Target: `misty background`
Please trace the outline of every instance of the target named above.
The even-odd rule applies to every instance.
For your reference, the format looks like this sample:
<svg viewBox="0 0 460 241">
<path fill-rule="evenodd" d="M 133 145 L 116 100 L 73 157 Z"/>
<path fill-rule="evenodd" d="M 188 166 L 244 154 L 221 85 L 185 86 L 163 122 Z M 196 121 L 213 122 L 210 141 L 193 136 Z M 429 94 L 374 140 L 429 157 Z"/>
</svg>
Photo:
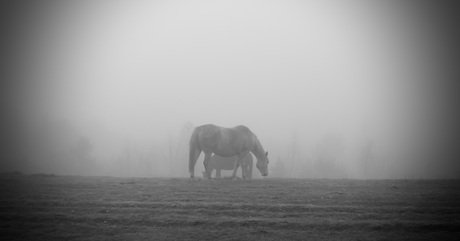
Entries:
<svg viewBox="0 0 460 241">
<path fill-rule="evenodd" d="M 226 127 L 245 125 L 255 133 L 269 154 L 270 177 L 321 178 L 458 178 L 460 173 L 457 134 L 458 114 L 454 78 L 457 34 L 451 9 L 439 5 L 415 2 L 370 1 L 272 1 L 39 1 L 32 3 L 5 4 L 2 28 L 6 34 L 2 46 L 5 61 L 2 94 L 2 137 L 1 172 L 48 173 L 63 175 L 93 175 L 163 177 L 188 177 L 188 141 L 194 127 L 210 123 Z M 201 174 L 203 158 L 201 154 L 195 175 Z"/>
</svg>

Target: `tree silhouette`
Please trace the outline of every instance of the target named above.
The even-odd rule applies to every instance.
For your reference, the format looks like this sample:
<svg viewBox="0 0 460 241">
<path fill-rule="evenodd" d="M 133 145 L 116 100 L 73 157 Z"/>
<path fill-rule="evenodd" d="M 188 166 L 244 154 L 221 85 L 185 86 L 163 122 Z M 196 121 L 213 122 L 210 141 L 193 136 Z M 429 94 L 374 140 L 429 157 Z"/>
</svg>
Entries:
<svg viewBox="0 0 460 241">
<path fill-rule="evenodd" d="M 75 151 L 78 157 L 79 157 L 83 160 L 86 160 L 90 159 L 91 152 L 93 151 L 93 145 L 88 138 L 84 136 L 80 136 L 76 142 Z"/>
<path fill-rule="evenodd" d="M 281 178 L 284 177 L 288 177 L 287 169 L 285 163 L 278 157 L 277 161 L 271 169 L 270 175 L 273 177 L 277 177 Z"/>
<path fill-rule="evenodd" d="M 91 154 L 93 150 L 93 145 L 91 141 L 86 137 L 84 136 L 79 136 L 75 144 L 73 152 L 76 160 L 76 164 L 74 165 L 77 169 L 76 171 L 80 174 L 88 175 L 89 174 L 94 174 L 95 172 L 94 167 L 95 163 L 93 163 L 93 161 L 91 157 Z"/>
<path fill-rule="evenodd" d="M 342 139 L 337 135 L 332 134 L 324 137 L 321 141 L 317 143 L 316 149 L 316 153 L 315 168 L 319 177 L 328 178 L 335 178 L 344 177 L 346 173 L 345 172 L 342 163 L 337 159 L 343 150 L 344 146 Z"/>
</svg>

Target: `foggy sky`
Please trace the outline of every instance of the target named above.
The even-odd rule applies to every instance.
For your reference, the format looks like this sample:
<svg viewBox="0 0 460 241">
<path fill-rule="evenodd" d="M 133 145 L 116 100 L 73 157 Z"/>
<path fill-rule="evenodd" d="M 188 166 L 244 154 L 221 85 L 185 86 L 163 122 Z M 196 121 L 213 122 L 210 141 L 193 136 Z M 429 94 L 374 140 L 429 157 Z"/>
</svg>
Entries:
<svg viewBox="0 0 460 241">
<path fill-rule="evenodd" d="M 423 164 L 434 168 L 427 170 L 426 177 L 456 177 L 460 170 L 458 162 L 448 152 L 456 149 L 450 138 L 453 131 L 446 127 L 456 122 L 450 119 L 454 105 L 449 96 L 451 75 L 442 71 L 454 61 L 447 53 L 449 26 L 435 5 L 381 1 L 127 1 L 104 2 L 83 1 L 73 2 L 44 1 L 40 3 L 14 7 L 7 24 L 11 37 L 7 39 L 9 66 L 6 98 L 11 120 L 4 125 L 9 132 L 8 139 L 14 139 L 14 132 L 25 132 L 51 120 L 63 120 L 73 124 L 83 134 L 93 139 L 110 140 L 99 136 L 102 128 L 140 145 L 160 142 L 179 132 L 186 122 L 196 126 L 209 123 L 229 127 L 245 124 L 257 135 L 274 162 L 288 155 L 290 144 L 295 139 L 305 156 L 311 156 L 316 145 L 323 137 L 331 134 L 340 136 L 351 154 L 364 140 L 373 139 L 379 158 L 404 164 L 404 172 Z M 109 157 L 113 149 L 102 149 L 107 143 L 95 143 L 95 152 Z M 13 149 L 22 145 L 21 141 L 12 141 Z M 9 169 L 9 160 L 5 160 L 4 169 Z"/>
</svg>

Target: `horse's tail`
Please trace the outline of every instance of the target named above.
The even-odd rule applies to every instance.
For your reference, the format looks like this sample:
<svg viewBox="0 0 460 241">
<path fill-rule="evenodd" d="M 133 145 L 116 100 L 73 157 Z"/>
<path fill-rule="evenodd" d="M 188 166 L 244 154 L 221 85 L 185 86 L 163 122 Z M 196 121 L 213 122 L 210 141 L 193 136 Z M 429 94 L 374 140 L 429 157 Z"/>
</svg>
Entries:
<svg viewBox="0 0 460 241">
<path fill-rule="evenodd" d="M 194 168 L 196 164 L 198 157 L 201 152 L 201 147 L 199 146 L 198 137 L 199 127 L 195 128 L 192 134 L 190 139 L 189 156 L 189 172 L 192 178 L 194 175 Z"/>
</svg>

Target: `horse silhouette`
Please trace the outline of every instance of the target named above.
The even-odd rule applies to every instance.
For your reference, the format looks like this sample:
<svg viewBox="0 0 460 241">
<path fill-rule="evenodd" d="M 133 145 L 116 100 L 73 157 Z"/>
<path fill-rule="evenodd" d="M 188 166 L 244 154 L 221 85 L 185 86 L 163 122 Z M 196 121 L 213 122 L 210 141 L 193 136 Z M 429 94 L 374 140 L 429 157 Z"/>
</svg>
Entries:
<svg viewBox="0 0 460 241">
<path fill-rule="evenodd" d="M 210 171 L 210 175 L 212 175 L 213 170 L 216 170 L 216 174 L 215 177 L 217 178 L 221 178 L 221 170 L 233 170 L 235 166 L 237 160 L 237 156 L 227 157 L 222 157 L 218 155 L 212 155 L 208 165 Z M 245 172 L 245 177 L 250 179 L 252 178 L 253 164 L 253 159 L 252 154 L 249 154 L 244 157 L 242 162 L 241 164 L 241 168 L 242 172 Z M 205 178 L 206 176 L 206 172 L 203 172 L 203 177 Z"/>
<path fill-rule="evenodd" d="M 198 158 L 202 151 L 205 155 L 203 163 L 205 169 L 205 174 L 209 180 L 211 177 L 211 172 L 208 164 L 213 153 L 220 156 L 225 157 L 237 156 L 237 160 L 234 167 L 232 176 L 235 180 L 238 168 L 240 167 L 244 157 L 251 152 L 253 153 L 257 160 L 256 165 L 262 176 L 268 176 L 268 152 L 265 151 L 257 137 L 249 128 L 241 125 L 230 128 L 221 127 L 211 124 L 195 127 L 190 139 L 189 162 L 189 167 L 190 177 L 194 179 L 194 169 Z M 242 172 L 242 179 L 246 178 L 245 172 Z"/>
</svg>

